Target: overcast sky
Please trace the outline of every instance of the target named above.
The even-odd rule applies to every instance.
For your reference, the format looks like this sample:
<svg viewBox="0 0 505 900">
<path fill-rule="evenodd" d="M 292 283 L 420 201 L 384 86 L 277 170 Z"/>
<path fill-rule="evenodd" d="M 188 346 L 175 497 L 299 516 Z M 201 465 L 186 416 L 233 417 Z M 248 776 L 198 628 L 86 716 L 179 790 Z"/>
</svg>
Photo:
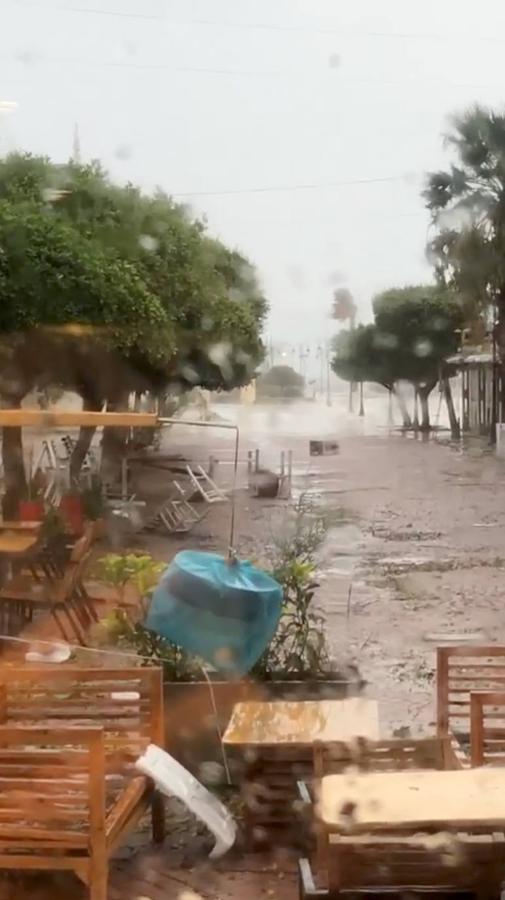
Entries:
<svg viewBox="0 0 505 900">
<path fill-rule="evenodd" d="M 431 279 L 423 254 L 428 221 L 419 196 L 424 172 L 448 163 L 441 139 L 449 114 L 477 101 L 500 107 L 505 99 L 505 3 L 494 0 L 297 0 L 1 0 L 0 101 L 17 101 L 18 110 L 0 118 L 0 150 L 22 149 L 64 160 L 71 154 L 74 121 L 79 124 L 83 159 L 100 158 L 117 181 L 131 180 L 148 189 L 158 185 L 191 204 L 196 214 L 206 213 L 210 231 L 246 253 L 258 266 L 271 307 L 269 330 L 274 339 L 316 340 L 329 334 L 328 310 L 333 287 L 345 284 L 355 293 L 361 320 L 369 319 L 371 295 L 385 287 Z"/>
</svg>

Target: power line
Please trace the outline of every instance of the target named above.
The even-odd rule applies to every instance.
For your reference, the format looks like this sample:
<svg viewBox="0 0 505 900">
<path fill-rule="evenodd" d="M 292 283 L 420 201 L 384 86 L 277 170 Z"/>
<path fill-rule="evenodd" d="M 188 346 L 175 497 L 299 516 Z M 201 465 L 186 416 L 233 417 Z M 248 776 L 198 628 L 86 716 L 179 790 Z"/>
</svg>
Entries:
<svg viewBox="0 0 505 900">
<path fill-rule="evenodd" d="M 293 192 L 310 190 L 331 189 L 350 186 L 356 186 L 374 184 L 381 184 L 405 181 L 407 177 L 406 173 L 401 175 L 373 178 L 365 178 L 344 180 L 333 182 L 309 183 L 303 183 L 288 185 L 265 186 L 237 189 L 232 189 L 205 191 L 178 192 L 172 193 L 172 196 L 182 198 L 212 196 L 223 196 L 249 194 L 259 194 L 283 192 Z"/>
<path fill-rule="evenodd" d="M 195 26 L 241 30 L 254 30 L 290 33 L 331 35 L 353 39 L 367 38 L 433 41 L 478 41 L 504 44 L 505 39 L 492 35 L 481 35 L 472 33 L 428 32 L 400 32 L 376 30 L 361 30 L 349 31 L 341 28 L 317 27 L 302 25 L 291 25 L 279 23 L 267 23 L 218 21 L 210 19 L 170 20 L 164 15 L 140 13 L 94 8 L 71 6 L 51 6 L 47 9 L 59 12 L 82 15 L 93 15 L 105 17 L 131 19 L 129 20 L 163 21 L 170 25 L 189 27 Z M 16 5 L 35 8 L 41 8 L 39 3 L 26 2 Z"/>
<path fill-rule="evenodd" d="M 248 70 L 194 66 L 178 66 L 162 63 L 139 63 L 119 60 L 115 61 L 68 58 L 51 56 L 50 58 L 38 58 L 34 61 L 34 65 L 50 65 L 92 68 L 127 69 L 142 71 L 162 71 L 211 75 L 249 77 L 265 77 L 302 75 L 306 76 L 308 71 L 327 74 L 327 68 L 310 70 L 306 69 Z M 502 89 L 501 83 L 495 82 L 455 82 L 432 79 L 411 79 L 341 78 L 337 75 L 334 82 L 337 88 L 372 85 L 393 87 L 397 86 L 408 87 L 425 86 L 450 89 Z M 25 64 L 25 60 L 15 56 L 10 59 L 17 64 Z"/>
</svg>

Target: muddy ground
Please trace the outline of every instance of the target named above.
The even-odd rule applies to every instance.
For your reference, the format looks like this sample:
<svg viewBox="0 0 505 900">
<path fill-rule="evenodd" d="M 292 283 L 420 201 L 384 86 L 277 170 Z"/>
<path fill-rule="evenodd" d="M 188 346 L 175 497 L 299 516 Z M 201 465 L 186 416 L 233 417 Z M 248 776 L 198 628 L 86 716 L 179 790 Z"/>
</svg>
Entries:
<svg viewBox="0 0 505 900">
<path fill-rule="evenodd" d="M 280 449 L 294 451 L 294 497 L 305 491 L 316 506 L 330 511 L 331 527 L 319 554 L 319 604 L 326 617 L 327 638 L 337 664 L 356 663 L 367 683 L 366 692 L 379 700 L 382 734 L 417 734 L 431 730 L 434 719 L 433 677 L 436 645 L 445 641 L 505 641 L 505 613 L 502 596 L 505 556 L 505 464 L 496 458 L 485 441 L 454 446 L 443 435 L 428 441 L 401 436 L 397 433 L 353 434 L 340 423 L 320 431 L 315 436 L 339 437 L 339 456 L 309 457 L 308 442 L 315 432 L 305 433 L 299 415 L 283 420 L 282 427 L 272 428 L 271 411 L 260 428 L 256 412 L 251 418 L 252 428 L 243 419 L 237 499 L 235 545 L 241 556 L 262 562 L 270 555 L 277 536 L 290 531 L 290 506 L 282 501 L 259 501 L 247 495 L 246 453 L 249 448 L 261 447 L 261 463 L 278 468 Z M 177 549 L 188 546 L 225 551 L 229 542 L 230 505 L 215 505 L 190 536 L 175 539 L 157 535 L 143 536 L 142 543 L 160 559 L 169 559 Z M 232 442 L 228 436 L 183 428 L 166 436 L 163 449 L 206 463 L 210 453 L 220 459 L 215 479 L 230 488 L 232 478 Z M 154 470 L 137 473 L 154 509 L 170 480 L 170 474 Z M 220 409 L 218 414 L 230 417 L 230 413 Z"/>
</svg>

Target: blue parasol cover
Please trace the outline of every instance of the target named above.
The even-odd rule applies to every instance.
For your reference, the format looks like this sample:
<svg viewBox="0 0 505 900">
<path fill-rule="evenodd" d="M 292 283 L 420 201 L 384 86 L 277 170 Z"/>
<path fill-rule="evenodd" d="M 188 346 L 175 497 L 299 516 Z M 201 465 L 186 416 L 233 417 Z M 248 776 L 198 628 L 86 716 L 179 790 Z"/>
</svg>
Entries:
<svg viewBox="0 0 505 900">
<path fill-rule="evenodd" d="M 154 593 L 145 624 L 148 629 L 201 657 L 219 671 L 241 675 L 249 671 L 268 645 L 277 628 L 282 608 L 282 588 L 272 577 L 246 562 L 231 562 L 217 554 L 186 550 L 178 553 L 163 575 Z"/>
</svg>

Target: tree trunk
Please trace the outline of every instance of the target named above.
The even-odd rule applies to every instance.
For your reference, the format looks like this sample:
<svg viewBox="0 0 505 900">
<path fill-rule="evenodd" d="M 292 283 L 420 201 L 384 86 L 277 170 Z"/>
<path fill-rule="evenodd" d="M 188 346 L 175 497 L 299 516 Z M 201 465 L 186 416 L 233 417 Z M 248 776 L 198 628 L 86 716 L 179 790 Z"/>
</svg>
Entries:
<svg viewBox="0 0 505 900">
<path fill-rule="evenodd" d="M 69 471 L 70 485 L 73 486 L 78 482 L 82 467 L 96 431 L 96 427 L 80 427 L 78 438 L 70 458 Z M 83 411 L 101 411 L 103 401 L 97 397 L 94 391 L 87 389 L 83 387 L 80 392 L 83 403 Z"/>
<path fill-rule="evenodd" d="M 420 430 L 427 433 L 430 429 L 430 419 L 428 398 L 429 398 L 430 391 L 425 388 L 419 388 L 418 393 L 421 410 L 421 419 Z"/>
<path fill-rule="evenodd" d="M 106 427 L 103 432 L 102 443 L 102 452 L 101 471 L 104 482 L 111 484 L 120 479 L 121 468 L 121 464 L 126 452 L 126 443 L 128 438 L 129 428 Z M 107 402 L 107 411 L 111 412 L 118 411 L 123 411 L 128 409 L 129 392 L 126 392 L 121 396 Z"/>
<path fill-rule="evenodd" d="M 455 439 L 459 439 L 461 435 L 460 423 L 456 415 L 451 389 L 450 380 L 446 375 L 442 380 L 442 386 L 447 408 L 451 431 L 451 436 Z"/>
<path fill-rule="evenodd" d="M 414 386 L 414 411 L 413 426 L 416 431 L 419 430 L 419 407 L 418 403 L 419 399 L 419 394 L 418 389 Z"/>
<path fill-rule="evenodd" d="M 393 387 L 393 393 L 395 394 L 402 417 L 403 422 L 403 426 L 406 430 L 412 428 L 412 421 L 405 402 L 405 399 L 402 393 L 397 391 Z"/>
<path fill-rule="evenodd" d="M 19 502 L 26 493 L 27 484 L 23 453 L 22 429 L 18 427 L 3 427 L 2 432 L 2 458 L 4 473 L 5 492 L 2 501 L 2 510 L 4 519 L 15 519 L 18 514 Z M 22 397 L 13 398 L 6 398 L 8 408 L 20 408 Z"/>
</svg>

